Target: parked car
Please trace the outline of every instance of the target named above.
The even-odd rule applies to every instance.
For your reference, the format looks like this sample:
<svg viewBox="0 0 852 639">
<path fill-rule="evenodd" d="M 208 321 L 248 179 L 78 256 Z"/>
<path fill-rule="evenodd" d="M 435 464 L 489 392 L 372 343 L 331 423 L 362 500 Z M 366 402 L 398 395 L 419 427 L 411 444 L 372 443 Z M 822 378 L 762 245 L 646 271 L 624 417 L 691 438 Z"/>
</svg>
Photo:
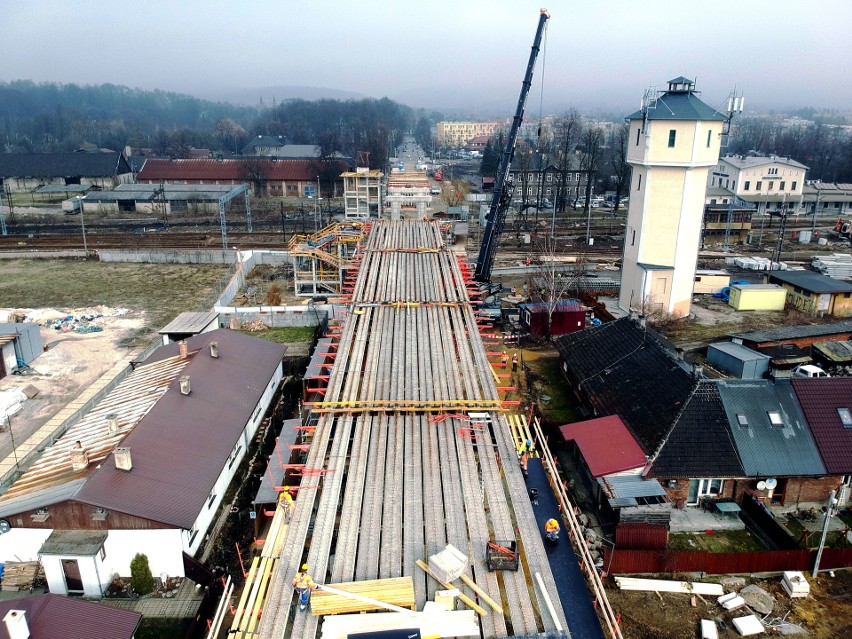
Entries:
<svg viewBox="0 0 852 639">
<path fill-rule="evenodd" d="M 793 372 L 793 377 L 810 378 L 821 378 L 830 377 L 830 375 L 817 366 L 808 364 L 806 365 L 800 365 L 796 367 Z"/>
</svg>

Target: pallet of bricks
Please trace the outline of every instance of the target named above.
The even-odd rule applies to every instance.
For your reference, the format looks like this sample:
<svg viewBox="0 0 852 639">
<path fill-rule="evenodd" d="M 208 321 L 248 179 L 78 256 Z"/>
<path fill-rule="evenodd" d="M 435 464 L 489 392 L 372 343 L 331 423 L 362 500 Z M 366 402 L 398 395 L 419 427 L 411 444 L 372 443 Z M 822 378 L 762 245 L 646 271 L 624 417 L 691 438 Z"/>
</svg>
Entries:
<svg viewBox="0 0 852 639">
<path fill-rule="evenodd" d="M 31 590 L 38 579 L 43 579 L 42 565 L 38 562 L 6 562 L 2 576 L 2 591 L 12 591 Z"/>
</svg>

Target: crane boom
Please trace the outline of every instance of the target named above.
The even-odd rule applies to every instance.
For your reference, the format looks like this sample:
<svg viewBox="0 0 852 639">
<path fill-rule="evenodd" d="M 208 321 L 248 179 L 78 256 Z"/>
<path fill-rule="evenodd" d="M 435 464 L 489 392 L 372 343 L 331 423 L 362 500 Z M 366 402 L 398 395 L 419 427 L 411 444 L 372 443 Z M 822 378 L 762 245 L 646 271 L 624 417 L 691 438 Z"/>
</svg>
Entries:
<svg viewBox="0 0 852 639">
<path fill-rule="evenodd" d="M 522 85 L 516 110 L 506 146 L 501 157 L 496 181 L 475 271 L 475 280 L 483 282 L 490 282 L 491 272 L 500 234 L 504 226 L 505 218 L 510 202 L 510 195 L 506 184 L 512 161 L 517 137 L 522 122 L 527 97 L 531 86 L 534 68 L 538 55 L 544 27 L 550 15 L 542 8 L 525 75 Z"/>
</svg>

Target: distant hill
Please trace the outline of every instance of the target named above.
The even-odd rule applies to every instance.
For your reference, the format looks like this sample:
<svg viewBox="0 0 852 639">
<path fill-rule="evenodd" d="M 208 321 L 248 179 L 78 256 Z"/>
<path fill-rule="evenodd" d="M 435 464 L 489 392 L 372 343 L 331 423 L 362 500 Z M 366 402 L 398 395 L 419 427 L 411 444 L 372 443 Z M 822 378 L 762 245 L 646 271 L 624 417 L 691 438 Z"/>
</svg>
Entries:
<svg viewBox="0 0 852 639">
<path fill-rule="evenodd" d="M 277 104 L 284 100 L 296 98 L 308 100 L 315 100 L 323 98 L 342 100 L 352 99 L 357 100 L 369 97 L 365 94 L 323 87 L 315 87 L 286 85 L 266 87 L 213 90 L 196 92 L 201 97 L 212 100 L 227 102 L 234 104 L 256 106 L 262 98 L 265 105 L 271 106 L 273 98 Z"/>
</svg>

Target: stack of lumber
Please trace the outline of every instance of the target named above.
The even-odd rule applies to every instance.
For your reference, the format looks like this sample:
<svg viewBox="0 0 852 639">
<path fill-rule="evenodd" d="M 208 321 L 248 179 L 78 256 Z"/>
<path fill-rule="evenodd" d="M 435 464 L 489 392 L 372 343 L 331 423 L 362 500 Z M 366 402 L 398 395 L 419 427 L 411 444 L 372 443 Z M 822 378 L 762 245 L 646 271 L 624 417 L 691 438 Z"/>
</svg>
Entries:
<svg viewBox="0 0 852 639">
<path fill-rule="evenodd" d="M 723 594 L 723 588 L 720 584 L 700 582 L 692 582 L 635 578 L 623 577 L 614 577 L 621 590 L 633 590 L 655 592 L 667 592 L 716 596 Z"/>
<path fill-rule="evenodd" d="M 737 609 L 745 605 L 745 599 L 734 592 L 735 593 L 729 593 L 719 597 L 717 601 L 724 609 L 729 611 Z"/>
<path fill-rule="evenodd" d="M 839 253 L 835 253 L 829 256 L 822 256 L 813 259 L 812 265 L 823 274 L 838 279 L 848 279 L 852 278 L 852 255 Z"/>
<path fill-rule="evenodd" d="M 783 573 L 782 586 L 787 593 L 792 598 L 805 598 L 809 595 L 810 587 L 808 582 L 802 572 L 796 571 L 786 571 Z"/>
<path fill-rule="evenodd" d="M 470 610 L 458 611 L 448 611 L 431 601 L 426 606 L 423 612 L 407 614 L 393 612 L 383 613 L 355 614 L 338 615 L 325 617 L 322 623 L 321 639 L 346 639 L 349 635 L 365 632 L 374 632 L 386 630 L 419 629 L 422 637 L 455 637 L 480 636 L 480 631 L 475 612 Z"/>
<path fill-rule="evenodd" d="M 2 580 L 2 591 L 12 591 L 29 590 L 33 588 L 33 583 L 41 571 L 41 566 L 39 562 L 6 562 Z"/>
<path fill-rule="evenodd" d="M 351 593 L 397 606 L 415 609 L 415 600 L 414 585 L 412 577 L 405 577 L 332 584 L 326 584 L 338 590 Z M 349 598 L 330 592 L 319 589 L 311 595 L 311 611 L 314 616 L 381 610 L 380 606 Z"/>
</svg>

